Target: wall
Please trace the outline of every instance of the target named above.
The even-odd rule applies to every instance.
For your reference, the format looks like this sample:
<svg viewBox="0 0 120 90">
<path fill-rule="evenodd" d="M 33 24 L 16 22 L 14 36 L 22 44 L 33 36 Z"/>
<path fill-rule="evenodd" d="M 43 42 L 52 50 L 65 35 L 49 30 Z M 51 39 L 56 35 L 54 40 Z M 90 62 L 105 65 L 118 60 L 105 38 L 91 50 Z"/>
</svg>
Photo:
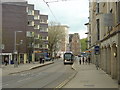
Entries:
<svg viewBox="0 0 120 90">
<path fill-rule="evenodd" d="M 5 43 L 5 50 L 3 50 L 3 52 L 8 53 L 12 52 L 10 53 L 12 53 L 14 49 L 14 45 L 15 41 L 14 43 L 15 37 L 15 31 L 21 31 L 23 32 L 18 32 L 16 35 L 16 43 L 19 44 L 21 39 L 22 41 L 23 39 L 23 43 L 19 48 L 17 45 L 17 49 L 19 49 L 19 52 L 24 53 L 26 52 L 26 36 L 27 22 L 27 18 L 26 7 L 24 6 L 17 5 L 7 4 L 3 4 L 3 15 L 2 19 L 3 17 L 2 23 L 3 21 L 3 38 L 2 40 L 4 45 Z"/>
</svg>

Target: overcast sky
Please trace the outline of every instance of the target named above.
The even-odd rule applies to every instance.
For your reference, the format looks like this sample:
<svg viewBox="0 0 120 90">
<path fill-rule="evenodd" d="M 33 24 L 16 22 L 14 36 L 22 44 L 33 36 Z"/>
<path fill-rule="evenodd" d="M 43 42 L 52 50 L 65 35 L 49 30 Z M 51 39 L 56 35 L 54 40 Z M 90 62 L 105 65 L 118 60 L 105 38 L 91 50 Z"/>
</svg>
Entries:
<svg viewBox="0 0 120 90">
<path fill-rule="evenodd" d="M 80 34 L 80 38 L 84 38 L 86 37 L 85 32 L 87 32 L 87 28 L 84 24 L 88 22 L 89 10 L 89 0 L 65 0 L 67 1 L 58 0 L 59 2 L 48 3 L 50 8 L 51 8 L 52 12 L 53 12 L 54 16 L 52 14 L 47 6 L 43 1 L 44 0 L 28 0 L 29 4 L 33 4 L 35 5 L 35 9 L 38 10 L 40 10 L 40 13 L 43 14 L 47 14 L 49 18 L 49 21 L 56 21 L 57 18 L 57 22 L 59 22 L 63 25 L 67 25 L 71 28 L 69 28 L 69 33 L 78 33 Z M 45 0 L 46 2 L 53 1 L 58 1 L 56 0 Z M 54 18 L 55 15 L 56 19 Z"/>
</svg>

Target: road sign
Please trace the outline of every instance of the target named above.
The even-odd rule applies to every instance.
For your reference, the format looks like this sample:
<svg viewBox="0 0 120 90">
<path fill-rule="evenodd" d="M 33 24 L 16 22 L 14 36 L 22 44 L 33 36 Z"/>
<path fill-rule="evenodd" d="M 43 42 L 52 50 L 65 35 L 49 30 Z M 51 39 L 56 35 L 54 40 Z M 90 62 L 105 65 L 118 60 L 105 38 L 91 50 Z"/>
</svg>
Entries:
<svg viewBox="0 0 120 90">
<path fill-rule="evenodd" d="M 99 46 L 95 46 L 94 49 L 95 55 L 98 55 L 100 52 L 100 47 Z"/>
<path fill-rule="evenodd" d="M 0 44 L 0 49 L 3 49 L 1 50 L 5 49 L 5 48 L 4 44 Z"/>
</svg>

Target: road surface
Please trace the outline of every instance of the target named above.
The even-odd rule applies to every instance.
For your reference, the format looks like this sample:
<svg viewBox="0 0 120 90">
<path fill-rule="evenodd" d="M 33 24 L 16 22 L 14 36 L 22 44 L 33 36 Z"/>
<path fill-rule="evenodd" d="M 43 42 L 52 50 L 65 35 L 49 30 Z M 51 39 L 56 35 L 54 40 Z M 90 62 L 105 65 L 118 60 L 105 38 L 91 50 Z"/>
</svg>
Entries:
<svg viewBox="0 0 120 90">
<path fill-rule="evenodd" d="M 76 72 L 72 69 L 71 70 L 71 65 L 64 65 L 62 60 L 56 60 L 54 64 L 49 65 L 42 67 L 32 70 L 19 73 L 6 76 L 3 76 L 2 87 L 5 88 L 55 88 L 59 85 L 69 77 Z"/>
</svg>

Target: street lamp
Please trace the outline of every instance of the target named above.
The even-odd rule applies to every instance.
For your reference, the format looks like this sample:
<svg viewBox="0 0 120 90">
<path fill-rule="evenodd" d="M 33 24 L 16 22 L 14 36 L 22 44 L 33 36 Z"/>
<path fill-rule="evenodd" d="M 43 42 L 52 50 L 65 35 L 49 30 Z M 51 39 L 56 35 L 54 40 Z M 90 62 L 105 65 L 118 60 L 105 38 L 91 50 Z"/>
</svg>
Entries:
<svg viewBox="0 0 120 90">
<path fill-rule="evenodd" d="M 16 34 L 20 32 L 24 32 L 22 31 L 15 31 L 14 36 L 15 34 L 15 38 L 14 41 L 15 39 L 14 44 L 14 54 L 16 54 L 14 60 L 14 67 L 18 67 L 18 63 L 17 60 L 18 62 L 17 57 L 17 53 L 18 53 L 16 49 L 16 44 L 17 46 L 16 41 Z"/>
</svg>

